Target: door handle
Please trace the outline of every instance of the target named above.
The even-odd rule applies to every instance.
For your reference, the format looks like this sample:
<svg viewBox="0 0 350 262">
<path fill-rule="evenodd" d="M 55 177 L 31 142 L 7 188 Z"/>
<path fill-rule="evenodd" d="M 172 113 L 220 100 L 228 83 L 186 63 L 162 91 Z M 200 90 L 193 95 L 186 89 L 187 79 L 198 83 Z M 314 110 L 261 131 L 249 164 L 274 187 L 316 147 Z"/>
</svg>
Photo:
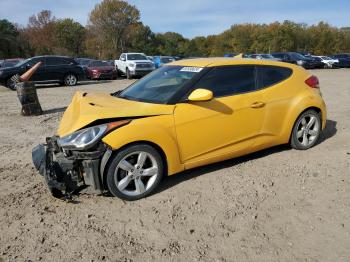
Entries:
<svg viewBox="0 0 350 262">
<path fill-rule="evenodd" d="M 265 106 L 265 103 L 261 102 L 253 102 L 255 103 L 251 104 L 251 108 L 260 108 Z"/>
</svg>

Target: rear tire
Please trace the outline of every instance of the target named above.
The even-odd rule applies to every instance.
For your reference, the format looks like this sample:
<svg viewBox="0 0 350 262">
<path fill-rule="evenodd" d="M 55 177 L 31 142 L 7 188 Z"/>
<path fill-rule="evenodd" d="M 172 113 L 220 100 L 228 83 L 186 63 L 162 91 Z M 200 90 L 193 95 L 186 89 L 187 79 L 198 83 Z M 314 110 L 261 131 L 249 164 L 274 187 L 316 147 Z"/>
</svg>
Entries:
<svg viewBox="0 0 350 262">
<path fill-rule="evenodd" d="M 128 146 L 116 154 L 112 160 L 108 168 L 106 180 L 109 191 L 115 196 L 125 200 L 131 201 L 143 198 L 151 194 L 158 186 L 164 174 L 164 168 L 163 159 L 156 149 L 146 144 L 137 144 Z"/>
<path fill-rule="evenodd" d="M 320 114 L 313 110 L 307 110 L 299 116 L 294 125 L 292 132 L 290 144 L 292 148 L 299 150 L 306 150 L 314 146 L 317 142 L 319 138 L 322 128 L 322 126 Z"/>
<path fill-rule="evenodd" d="M 77 83 L 77 78 L 74 74 L 70 73 L 66 75 L 65 74 L 64 80 L 64 84 L 67 86 L 75 86 Z"/>
</svg>

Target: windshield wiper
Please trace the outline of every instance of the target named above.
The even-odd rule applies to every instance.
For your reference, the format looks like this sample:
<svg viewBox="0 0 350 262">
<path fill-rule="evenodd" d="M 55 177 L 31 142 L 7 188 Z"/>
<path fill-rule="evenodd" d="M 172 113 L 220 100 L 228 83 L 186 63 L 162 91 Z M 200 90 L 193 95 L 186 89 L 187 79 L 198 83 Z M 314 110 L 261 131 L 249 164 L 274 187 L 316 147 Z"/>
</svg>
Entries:
<svg viewBox="0 0 350 262">
<path fill-rule="evenodd" d="M 124 90 L 119 90 L 113 93 L 111 93 L 112 96 L 119 97 L 119 94 Z"/>
</svg>

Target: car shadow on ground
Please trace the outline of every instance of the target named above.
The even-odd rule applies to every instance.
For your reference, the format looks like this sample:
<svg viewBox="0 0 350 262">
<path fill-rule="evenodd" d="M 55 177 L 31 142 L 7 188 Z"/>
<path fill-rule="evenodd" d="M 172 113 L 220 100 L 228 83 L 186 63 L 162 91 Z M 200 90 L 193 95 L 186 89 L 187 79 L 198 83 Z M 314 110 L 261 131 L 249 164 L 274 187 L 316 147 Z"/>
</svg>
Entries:
<svg viewBox="0 0 350 262">
<path fill-rule="evenodd" d="M 322 132 L 319 139 L 318 144 L 319 144 L 332 137 L 337 133 L 337 121 L 331 120 L 327 119 L 329 120 L 326 120 L 326 125 L 325 129 Z"/>
<path fill-rule="evenodd" d="M 56 113 L 63 112 L 65 111 L 67 107 L 59 107 L 61 108 L 56 108 L 45 110 L 44 109 L 42 115 L 46 115 Z"/>
<path fill-rule="evenodd" d="M 165 177 L 161 184 L 159 186 L 157 190 L 153 193 L 156 194 L 168 189 L 181 183 L 186 181 L 208 173 L 214 172 L 221 169 L 227 168 L 246 162 L 264 157 L 273 154 L 285 151 L 291 149 L 289 145 L 280 145 L 274 147 L 243 156 L 204 166 L 184 171 L 178 174 L 171 176 Z M 332 120 L 326 120 L 326 126 L 321 135 L 318 144 L 322 143 L 326 140 L 332 137 L 336 134 L 337 130 L 336 128 L 337 122 Z"/>
</svg>

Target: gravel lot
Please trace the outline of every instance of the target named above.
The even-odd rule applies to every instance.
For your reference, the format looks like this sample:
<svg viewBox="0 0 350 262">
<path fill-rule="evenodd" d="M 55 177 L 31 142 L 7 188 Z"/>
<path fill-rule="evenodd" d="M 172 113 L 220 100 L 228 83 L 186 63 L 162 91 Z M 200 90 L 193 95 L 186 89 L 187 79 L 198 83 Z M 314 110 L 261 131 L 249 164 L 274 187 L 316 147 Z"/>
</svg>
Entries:
<svg viewBox="0 0 350 262">
<path fill-rule="evenodd" d="M 159 191 L 149 198 L 134 202 L 125 202 L 116 198 L 94 195 L 87 191 L 82 193 L 72 204 L 52 198 L 45 187 L 43 178 L 38 175 L 31 162 L 31 148 L 54 133 L 65 108 L 76 90 L 111 92 L 128 85 L 130 81 L 122 79 L 110 82 L 86 83 L 73 88 L 63 87 L 43 87 L 37 90 L 45 114 L 35 117 L 22 117 L 16 93 L 0 86 L 0 261 L 216 261 L 350 261 L 350 69 L 315 70 L 311 72 L 319 77 L 323 94 L 328 107 L 328 117 L 327 126 L 318 145 L 307 151 L 292 150 L 286 146 L 281 146 L 240 158 L 188 171 L 165 179 Z"/>
</svg>

